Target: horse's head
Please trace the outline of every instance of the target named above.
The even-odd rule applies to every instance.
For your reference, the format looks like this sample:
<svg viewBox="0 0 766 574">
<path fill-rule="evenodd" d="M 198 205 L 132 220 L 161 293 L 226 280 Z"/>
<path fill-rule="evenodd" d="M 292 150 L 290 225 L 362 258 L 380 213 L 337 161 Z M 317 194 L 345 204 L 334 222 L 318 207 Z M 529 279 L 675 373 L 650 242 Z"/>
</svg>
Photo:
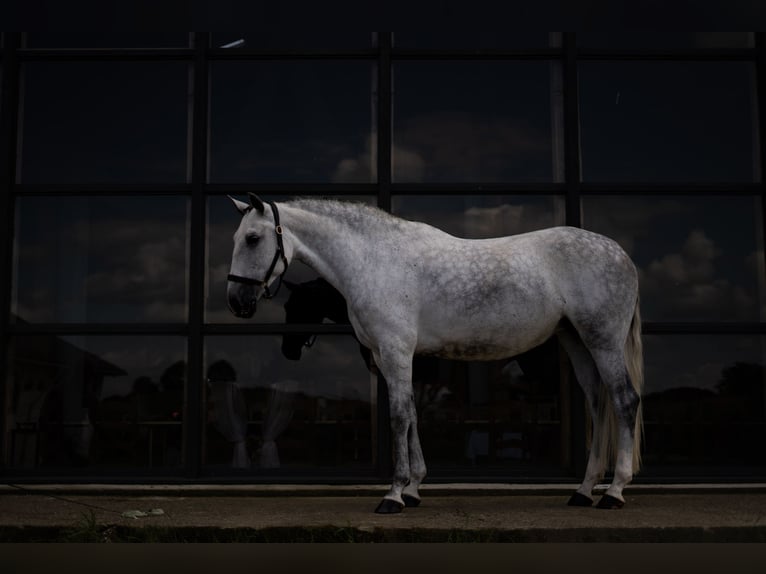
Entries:
<svg viewBox="0 0 766 574">
<path fill-rule="evenodd" d="M 229 308 L 234 315 L 241 318 L 250 318 L 255 313 L 257 300 L 264 294 L 269 297 L 268 287 L 286 271 L 289 259 L 289 246 L 283 243 L 281 226 L 276 223 L 278 212 L 275 204 L 268 204 L 272 209 L 266 209 L 264 202 L 253 194 L 249 194 L 250 204 L 230 198 L 243 217 L 234 237 L 234 246 L 230 271 L 228 278 L 227 293 Z"/>
<path fill-rule="evenodd" d="M 326 289 L 322 285 L 327 283 L 321 279 L 296 284 L 286 281 L 283 284 L 290 290 L 290 296 L 284 305 L 285 311 L 285 322 L 289 324 L 304 323 L 302 324 L 320 323 L 327 314 L 325 302 Z M 281 350 L 284 357 L 291 360 L 300 360 L 303 346 L 309 346 L 315 335 L 310 334 L 285 333 L 283 337 Z"/>
</svg>

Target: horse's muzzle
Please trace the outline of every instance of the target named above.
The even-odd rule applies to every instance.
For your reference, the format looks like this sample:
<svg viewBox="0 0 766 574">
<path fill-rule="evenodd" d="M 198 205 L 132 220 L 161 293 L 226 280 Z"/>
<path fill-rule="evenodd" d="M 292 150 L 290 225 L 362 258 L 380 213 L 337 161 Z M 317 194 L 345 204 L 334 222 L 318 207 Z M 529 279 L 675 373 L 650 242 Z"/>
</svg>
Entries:
<svg viewBox="0 0 766 574">
<path fill-rule="evenodd" d="M 233 315 L 239 318 L 247 319 L 252 317 L 255 314 L 257 305 L 257 298 L 255 295 L 255 291 L 252 287 L 238 284 L 234 285 L 230 283 L 227 290 L 229 308 Z"/>
</svg>

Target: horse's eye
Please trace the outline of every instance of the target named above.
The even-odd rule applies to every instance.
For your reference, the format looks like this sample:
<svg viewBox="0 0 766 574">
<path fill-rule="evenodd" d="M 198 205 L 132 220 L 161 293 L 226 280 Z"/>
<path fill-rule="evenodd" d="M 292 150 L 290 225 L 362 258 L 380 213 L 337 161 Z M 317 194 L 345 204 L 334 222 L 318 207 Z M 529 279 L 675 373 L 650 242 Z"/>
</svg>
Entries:
<svg viewBox="0 0 766 574">
<path fill-rule="evenodd" d="M 248 234 L 245 238 L 247 244 L 253 246 L 257 244 L 259 240 L 259 236 L 252 234 Z"/>
</svg>

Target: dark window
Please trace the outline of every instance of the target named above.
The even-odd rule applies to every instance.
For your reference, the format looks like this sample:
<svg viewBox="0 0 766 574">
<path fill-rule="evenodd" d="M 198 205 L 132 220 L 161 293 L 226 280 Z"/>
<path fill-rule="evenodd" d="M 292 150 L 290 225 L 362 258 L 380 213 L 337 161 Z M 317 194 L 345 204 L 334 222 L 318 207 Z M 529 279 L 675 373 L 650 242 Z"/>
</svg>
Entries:
<svg viewBox="0 0 766 574">
<path fill-rule="evenodd" d="M 6 425 L 7 462 L 13 468 L 124 467 L 128 468 L 177 467 L 183 464 L 182 426 L 184 418 L 184 397 L 186 381 L 186 340 L 180 337 L 82 336 L 17 336 L 12 339 L 9 355 Z"/>
<path fill-rule="evenodd" d="M 582 179 L 587 182 L 759 182 L 754 72 L 752 64 L 736 62 L 621 62 L 617 63 L 585 63 L 580 65 L 580 114 L 582 149 Z"/>
<path fill-rule="evenodd" d="M 408 219 L 425 222 L 458 237 L 477 239 L 510 235 L 563 224 L 565 220 L 563 198 L 555 196 L 490 196 L 486 195 L 464 196 L 394 196 L 392 202 L 392 210 L 396 215 Z"/>
<path fill-rule="evenodd" d="M 365 62 L 290 61 L 278 63 L 268 62 L 260 63 L 218 62 L 212 66 L 211 143 L 211 182 L 315 182 L 368 183 L 375 180 L 376 174 L 372 149 L 375 121 L 372 90 L 373 66 Z"/>
<path fill-rule="evenodd" d="M 650 321 L 757 321 L 763 319 L 764 291 L 764 267 L 760 199 L 751 197 L 641 197 L 585 196 L 583 200 L 583 224 L 587 228 L 616 239 L 631 256 L 639 269 L 642 317 Z"/>
<path fill-rule="evenodd" d="M 644 471 L 655 475 L 690 474 L 701 473 L 712 475 L 741 473 L 752 476 L 753 467 L 766 468 L 766 451 L 760 447 L 766 439 L 766 363 L 764 353 L 764 338 L 744 335 L 644 335 L 646 385 L 643 398 L 645 429 Z"/>
<path fill-rule="evenodd" d="M 559 146 L 563 145 L 563 124 L 558 120 L 562 94 L 559 84 L 559 66 L 555 64 L 516 62 L 401 62 L 394 66 L 393 179 L 397 182 L 520 182 L 559 181 L 563 176 L 563 165 L 559 165 Z"/>
<path fill-rule="evenodd" d="M 206 428 L 205 463 L 238 469 L 251 468 L 250 472 L 271 471 L 282 475 L 299 468 L 372 469 L 375 446 L 377 380 L 367 367 L 356 340 L 349 336 L 319 335 L 311 349 L 304 349 L 299 360 L 287 360 L 282 351 L 283 338 L 271 336 L 240 337 L 220 336 L 206 338 Z"/>
<path fill-rule="evenodd" d="M 21 197 L 17 204 L 13 289 L 11 310 L 17 321 L 32 323 L 184 322 L 187 316 L 188 238 L 188 199 L 173 197 Z"/>
<path fill-rule="evenodd" d="M 184 183 L 187 178 L 188 69 L 185 64 L 147 62 L 92 62 L 60 63 L 34 62 L 23 66 L 24 90 L 19 181 L 26 183 Z"/>
</svg>

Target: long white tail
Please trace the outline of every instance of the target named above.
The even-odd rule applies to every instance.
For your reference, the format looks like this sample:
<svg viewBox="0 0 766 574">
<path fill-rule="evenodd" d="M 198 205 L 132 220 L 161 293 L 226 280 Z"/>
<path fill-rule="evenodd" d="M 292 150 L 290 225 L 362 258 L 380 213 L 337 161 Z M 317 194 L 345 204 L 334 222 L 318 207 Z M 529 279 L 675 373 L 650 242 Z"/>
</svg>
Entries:
<svg viewBox="0 0 766 574">
<path fill-rule="evenodd" d="M 602 382 L 599 393 L 598 421 L 601 432 L 599 436 L 598 452 L 606 457 L 607 465 L 611 466 L 615 461 L 618 448 L 618 432 L 617 422 L 611 398 L 607 388 Z M 641 333 L 641 320 L 639 302 L 637 297 L 634 313 L 625 346 L 625 358 L 626 368 L 634 390 L 641 396 L 644 382 L 643 363 L 643 349 Z M 641 464 L 641 448 L 643 428 L 642 406 L 639 402 L 634 431 L 633 460 L 633 473 L 635 474 L 639 471 Z"/>
</svg>

